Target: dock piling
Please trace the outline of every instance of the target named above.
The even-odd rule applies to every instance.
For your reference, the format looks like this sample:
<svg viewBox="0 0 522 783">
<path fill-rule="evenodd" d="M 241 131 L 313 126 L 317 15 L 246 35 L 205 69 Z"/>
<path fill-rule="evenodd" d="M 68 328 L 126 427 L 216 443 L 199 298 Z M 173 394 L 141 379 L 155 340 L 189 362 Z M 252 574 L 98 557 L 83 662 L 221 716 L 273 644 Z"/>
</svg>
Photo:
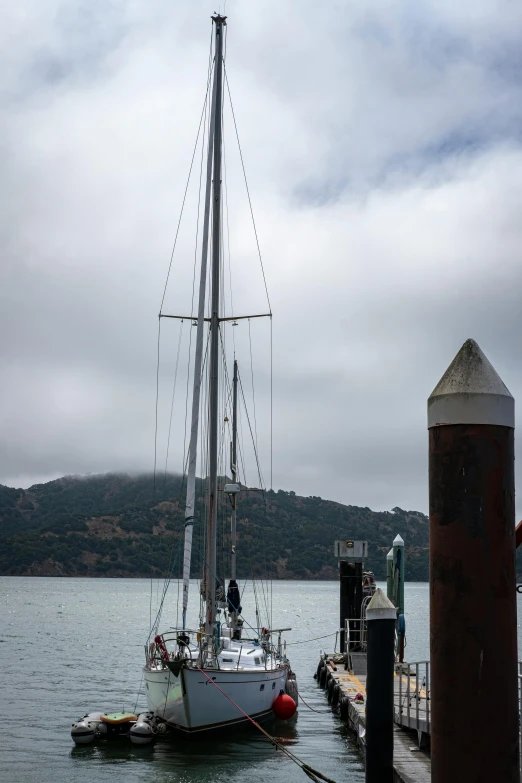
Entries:
<svg viewBox="0 0 522 783">
<path fill-rule="evenodd" d="M 405 548 L 404 541 L 398 533 L 393 542 L 393 594 L 395 606 L 397 607 L 397 615 L 404 614 L 404 584 L 405 566 L 404 562 Z"/>
<path fill-rule="evenodd" d="M 514 399 L 475 341 L 467 340 L 428 399 L 429 458 L 430 554 L 431 736 L 433 783 L 488 782 L 519 783 L 519 720 L 517 698 L 517 628 L 515 579 L 514 452 Z"/>
<path fill-rule="evenodd" d="M 366 611 L 367 626 L 366 735 L 366 783 L 393 783 L 394 771 L 393 758 L 394 708 L 394 678 L 396 609 L 379 587 L 371 599 Z"/>
<path fill-rule="evenodd" d="M 401 664 L 404 660 L 405 636 L 405 617 L 404 613 L 405 609 L 404 592 L 405 564 L 405 546 L 403 538 L 398 533 L 393 542 L 392 553 L 392 601 L 395 605 L 397 610 L 397 657 Z"/>
</svg>

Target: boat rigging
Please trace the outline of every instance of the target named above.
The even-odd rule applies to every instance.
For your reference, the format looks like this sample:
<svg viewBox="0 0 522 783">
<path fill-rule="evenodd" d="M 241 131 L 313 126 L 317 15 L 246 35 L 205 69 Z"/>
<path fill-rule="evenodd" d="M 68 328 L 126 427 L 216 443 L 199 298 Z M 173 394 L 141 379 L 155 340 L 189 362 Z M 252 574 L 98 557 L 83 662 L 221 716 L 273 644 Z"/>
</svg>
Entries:
<svg viewBox="0 0 522 783">
<path fill-rule="evenodd" d="M 222 323 L 271 316 L 272 312 L 235 316 L 221 315 L 223 192 L 223 160 L 224 36 L 227 17 L 217 14 L 212 17 L 214 33 L 214 52 L 207 155 L 197 315 L 185 316 L 160 313 L 160 318 L 187 320 L 196 325 L 189 446 L 188 451 L 184 535 L 182 612 L 181 625 L 158 634 L 156 619 L 153 640 L 146 645 L 144 675 L 149 711 L 155 720 L 164 721 L 169 727 L 187 733 L 210 731 L 227 725 L 270 716 L 281 693 L 290 693 L 294 700 L 292 715 L 296 708 L 297 688 L 282 638 L 283 629 L 260 628 L 257 609 L 255 623 L 249 624 L 242 615 L 241 596 L 237 580 L 237 518 L 238 498 L 243 489 L 238 474 L 238 384 L 245 399 L 234 354 L 232 389 L 232 439 L 230 445 L 230 481 L 220 486 L 219 465 L 223 421 L 221 387 L 229 381 L 226 366 L 221 366 L 226 347 L 220 329 Z M 196 475 L 198 459 L 198 443 L 202 436 L 200 422 L 205 422 L 207 429 L 203 444 L 208 462 L 206 515 L 205 519 L 201 592 L 203 601 L 199 628 L 187 628 L 194 524 L 196 513 Z M 223 575 L 218 569 L 218 505 L 226 497 L 230 505 L 230 579 L 225 596 Z M 208 681 L 219 684 L 219 688 L 201 688 Z M 254 441 L 254 451 L 259 469 L 257 446 Z"/>
</svg>

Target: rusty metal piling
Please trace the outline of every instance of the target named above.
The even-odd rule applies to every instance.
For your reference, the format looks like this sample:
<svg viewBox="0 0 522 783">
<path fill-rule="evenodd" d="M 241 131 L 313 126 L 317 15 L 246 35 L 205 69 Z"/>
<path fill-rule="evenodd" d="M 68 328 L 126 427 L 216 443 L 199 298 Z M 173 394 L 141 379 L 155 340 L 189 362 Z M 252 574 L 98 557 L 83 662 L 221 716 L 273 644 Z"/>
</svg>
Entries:
<svg viewBox="0 0 522 783">
<path fill-rule="evenodd" d="M 514 399 L 475 341 L 466 341 L 428 400 L 430 528 L 430 603 L 432 783 L 492 783 L 519 783 L 519 755 L 517 685 L 517 630 L 515 576 L 514 459 Z"/>
</svg>

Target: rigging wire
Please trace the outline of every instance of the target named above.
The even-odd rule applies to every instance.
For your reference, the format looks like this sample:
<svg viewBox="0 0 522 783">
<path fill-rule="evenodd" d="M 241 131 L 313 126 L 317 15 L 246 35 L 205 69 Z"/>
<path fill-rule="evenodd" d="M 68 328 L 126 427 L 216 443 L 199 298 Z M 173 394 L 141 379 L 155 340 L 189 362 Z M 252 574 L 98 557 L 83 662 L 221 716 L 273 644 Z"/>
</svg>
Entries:
<svg viewBox="0 0 522 783">
<path fill-rule="evenodd" d="M 270 489 L 273 493 L 273 383 L 272 360 L 272 318 L 270 318 Z M 272 628 L 273 620 L 273 579 L 271 579 L 270 586 L 270 594 L 271 610 L 270 625 Z M 265 499 L 265 509 L 266 507 L 266 497 Z"/>
<path fill-rule="evenodd" d="M 153 624 L 151 622 L 149 634 L 146 641 L 148 643 L 154 631 L 158 627 L 160 620 L 166 595 L 171 581 L 173 577 L 174 560 L 171 556 L 170 564 L 171 566 L 169 571 L 167 571 L 167 576 L 165 580 L 160 604 Z M 181 544 L 183 543 L 183 539 L 181 538 L 177 540 L 178 546 L 178 556 L 181 549 Z M 174 539 L 172 544 L 171 555 L 173 551 L 176 540 Z"/>
<path fill-rule="evenodd" d="M 225 79 L 230 102 L 231 110 L 245 184 L 256 242 L 266 295 L 270 313 L 270 488 L 273 489 L 273 332 L 271 306 L 264 267 L 253 209 L 239 135 L 226 67 L 224 66 Z M 253 408 L 256 443 L 256 452 L 258 447 L 257 434 L 257 423 L 254 386 L 251 342 L 250 319 L 249 320 L 249 334 L 253 403 Z M 272 579 L 270 582 L 270 596 L 271 606 L 270 625 L 272 614 Z M 258 464 L 258 471 L 260 475 L 260 482 L 264 485 L 259 464 L 258 458 L 256 453 L 256 460 Z M 267 570 L 265 565 L 265 573 L 268 582 Z M 267 511 L 266 506 L 266 496 L 265 499 L 265 512 Z"/>
<path fill-rule="evenodd" d="M 252 392 L 253 410 L 255 434 L 255 447 L 258 451 L 257 418 L 256 414 L 255 389 L 252 352 L 251 329 L 250 319 L 248 319 L 249 346 L 250 354 L 250 363 Z M 266 548 L 264 547 L 263 549 L 265 565 L 264 572 L 265 570 L 266 591 L 267 595 L 265 598 L 265 588 L 261 577 L 261 582 L 267 615 L 267 624 L 271 625 L 271 615 L 268 609 L 268 596 L 270 593 L 268 582 L 268 569 L 266 557 Z M 259 465 L 258 464 L 259 479 L 262 487 L 264 488 L 264 482 Z M 266 512 L 266 497 L 264 497 L 265 507 L 265 519 L 267 515 Z"/>
<path fill-rule="evenodd" d="M 251 333 L 251 322 L 249 317 L 248 322 L 249 348 L 250 354 L 250 362 L 251 378 L 252 390 L 253 412 L 254 423 L 255 439 L 255 443 L 257 449 L 258 447 L 257 419 L 256 411 L 255 394 L 254 376 L 253 365 L 252 348 Z"/>
<path fill-rule="evenodd" d="M 169 425 L 167 443 L 165 464 L 164 483 L 164 489 L 166 489 L 168 460 L 169 454 L 173 412 L 177 380 L 179 361 L 181 343 L 184 325 L 184 321 L 182 319 L 180 327 L 177 350 L 175 368 L 171 401 Z"/>
<path fill-rule="evenodd" d="M 263 487 L 264 482 L 260 465 L 256 442 L 254 436 L 251 423 L 246 404 L 245 396 L 241 379 L 241 375 L 238 370 L 238 376 L 239 384 L 244 406 L 248 424 L 253 444 L 254 453 L 258 472 L 259 479 L 261 483 L 261 487 Z"/>
<path fill-rule="evenodd" d="M 231 317 L 234 317 L 234 309 L 232 285 L 231 260 L 230 243 L 229 211 L 228 202 L 227 169 L 226 165 L 225 142 L 224 131 L 222 135 L 223 143 L 223 174 L 224 196 L 225 194 L 224 202 L 226 217 L 226 236 L 227 240 L 226 244 L 227 248 L 228 275 Z M 236 347 L 234 323 L 232 321 L 232 337 L 234 349 L 234 359 L 236 355 Z"/>
<path fill-rule="evenodd" d="M 191 313 L 194 313 L 195 283 L 196 279 L 197 259 L 201 205 L 201 198 L 203 171 L 203 167 L 205 144 L 205 129 L 208 140 L 210 137 L 210 131 L 211 111 L 209 110 L 208 98 L 213 66 L 212 65 L 212 28 L 211 33 L 208 68 L 206 102 L 204 107 L 205 113 L 204 131 L 203 132 L 201 152 L 199 185 L 198 192 L 198 202 L 196 226 L 196 240 L 194 254 L 191 305 Z M 190 333 L 187 363 L 187 377 L 185 403 L 185 411 L 184 434 L 183 453 L 187 455 L 186 461 L 188 466 L 188 454 L 187 443 L 190 372 L 192 337 L 192 329 Z M 184 471 L 182 487 L 185 480 L 185 471 Z"/>
<path fill-rule="evenodd" d="M 213 68 L 212 59 L 212 34 L 211 37 L 207 88 L 196 141 L 192 155 L 187 183 L 185 189 L 160 308 L 160 319 L 164 303 L 188 190 L 202 128 L 203 127 L 198 204 L 198 213 L 196 227 L 196 242 L 192 288 L 192 309 L 194 303 L 198 237 L 199 233 L 203 160 L 208 111 L 209 122 L 208 99 Z M 249 320 L 250 368 L 251 372 L 254 427 L 253 431 L 246 403 L 243 387 L 240 378 L 241 391 L 254 451 L 260 485 L 264 490 L 264 481 L 259 460 L 257 424 L 250 319 Z M 259 258 L 268 305 L 271 310 L 267 284 L 243 157 L 226 68 L 223 64 L 234 125 L 249 204 Z M 223 160 L 223 174 L 225 182 L 226 234 L 227 251 L 222 241 L 220 251 L 221 269 L 220 286 L 224 295 L 225 281 L 225 258 L 228 258 L 228 271 L 231 309 L 233 310 L 229 215 L 226 175 L 226 164 Z M 185 426 L 183 450 L 185 457 L 180 493 L 180 499 L 186 477 L 187 449 L 187 430 L 190 372 L 190 358 L 192 342 L 192 330 L 190 330 L 188 353 L 187 383 L 185 405 Z M 154 491 L 156 488 L 159 388 L 160 323 L 158 329 L 158 357 L 156 387 L 155 456 L 154 464 Z M 272 445 L 273 441 L 272 392 L 272 317 L 271 319 L 270 350 L 271 376 L 270 401 L 270 484 L 273 485 Z M 164 483 L 166 485 L 175 389 L 180 352 L 181 332 L 180 332 L 176 362 L 174 385 L 172 395 Z M 265 586 L 261 577 L 260 584 L 268 620 L 271 624 L 272 610 L 272 595 Z M 172 577 L 174 546 L 173 540 L 169 560 L 169 570 L 166 577 L 159 612 L 163 606 L 166 590 Z M 200 428 L 202 445 L 200 453 L 200 467 L 203 468 L 208 462 L 208 442 Z M 222 361 L 224 369 L 221 391 L 221 401 L 226 407 L 227 383 L 226 362 Z M 241 434 L 241 444 L 238 449 L 246 485 L 246 473 L 244 461 L 244 450 L 240 414 L 238 423 Z M 222 426 L 220 464 L 225 465 L 225 428 Z M 226 503 L 221 502 L 221 511 L 223 526 L 223 542 L 225 539 Z M 224 229 L 225 216 L 223 211 L 221 215 L 221 236 L 225 235 Z M 152 574 L 151 576 L 150 622 L 152 627 Z M 220 330 L 223 349 L 226 339 L 226 333 Z M 235 333 L 233 329 L 234 357 L 236 349 Z M 208 497 L 206 497 L 205 513 L 208 513 Z M 254 588 L 256 595 L 256 607 L 258 603 L 254 579 Z M 204 483 L 202 479 L 199 486 L 204 489 Z M 270 613 L 268 607 L 268 599 L 270 595 Z M 225 32 L 225 57 L 226 53 L 226 30 Z M 205 373 L 208 377 L 208 362 Z M 265 552 L 265 573 L 266 571 L 266 550 Z M 221 119 L 224 125 L 224 112 Z M 202 400 L 202 415 L 204 407 Z M 201 475 L 207 475 L 204 470 Z"/>
<path fill-rule="evenodd" d="M 254 571 L 252 563 L 250 543 L 248 545 L 248 556 L 253 586 L 254 597 L 256 609 L 256 616 L 259 617 L 259 604 L 257 583 L 254 575 Z M 259 579 L 267 622 L 267 626 L 270 626 L 271 620 L 271 615 L 268 606 L 268 584 L 265 593 L 265 588 L 262 577 Z M 225 385 L 228 385 L 229 395 L 231 395 L 231 388 L 230 377 L 225 363 L 223 373 Z M 266 552 L 264 549 L 265 561 L 265 577 L 268 583 L 267 574 L 266 556 Z M 224 341 L 221 339 L 221 345 L 222 353 L 224 356 Z M 243 396 L 243 400 L 246 409 L 246 403 Z M 239 448 L 241 460 L 241 448 Z M 242 409 L 239 408 L 239 415 Z M 255 443 L 253 442 L 254 450 L 255 448 Z M 247 498 L 248 496 L 248 488 L 247 490 Z M 260 476 L 260 481 L 262 480 Z"/>
<path fill-rule="evenodd" d="M 273 327 L 272 314 L 270 317 L 270 489 L 273 490 Z"/>
<path fill-rule="evenodd" d="M 162 318 L 158 317 L 157 353 L 156 376 L 156 391 L 155 414 L 155 425 L 154 448 L 154 460 L 153 483 L 154 493 L 156 490 L 156 481 L 157 459 L 157 448 L 158 426 L 158 416 L 159 394 L 159 381 L 160 359 L 161 320 Z"/>
<path fill-rule="evenodd" d="M 206 111 L 212 72 L 212 67 L 209 67 L 204 104 L 201 114 L 195 143 L 193 151 L 183 198 L 172 250 L 166 279 L 160 306 L 160 313 L 162 312 L 171 270 L 174 255 L 176 247 L 187 194 L 191 176 L 194 161 L 196 153 L 203 121 Z M 212 32 L 211 30 L 209 62 L 211 60 L 212 48 Z"/>
<path fill-rule="evenodd" d="M 213 30 L 211 25 L 208 68 L 207 73 L 207 82 L 204 101 L 193 151 L 190 164 L 172 249 L 160 306 L 158 321 L 158 337 L 156 379 L 155 430 L 154 441 L 154 492 L 156 492 L 158 432 L 159 384 L 161 328 L 161 317 L 171 271 L 185 205 L 193 167 L 202 127 L 205 128 L 208 105 L 208 99 L 213 67 L 212 60 L 212 42 Z M 150 627 L 152 627 L 152 606 L 153 578 L 151 573 L 151 587 L 149 613 Z M 185 418 L 185 440 L 183 452 L 186 452 L 186 433 L 187 413 L 186 409 Z M 192 304 L 194 299 L 195 266 L 194 265 Z M 180 492 L 180 496 L 183 490 L 184 475 L 183 476 Z M 201 169 L 200 171 L 200 192 L 201 190 Z M 201 146 L 204 147 L 204 135 Z M 187 378 L 187 395 L 188 393 L 188 376 Z M 191 347 L 189 343 L 189 357 Z M 199 204 L 198 206 L 198 217 L 199 215 Z M 168 459 L 168 448 L 167 450 L 167 461 Z"/>
<path fill-rule="evenodd" d="M 159 387 L 160 353 L 161 329 L 161 318 L 158 317 L 157 355 L 156 376 L 156 389 L 155 412 L 155 423 L 154 446 L 154 459 L 153 482 L 153 492 L 155 496 L 156 490 L 157 454 L 158 426 Z M 152 607 L 153 585 L 153 571 L 151 568 L 150 596 L 149 609 L 149 627 L 152 627 Z"/>
<path fill-rule="evenodd" d="M 245 166 L 239 136 L 235 115 L 227 72 L 225 65 L 223 63 L 226 84 L 230 102 L 231 110 L 234 126 L 240 157 L 249 205 L 254 231 L 258 253 L 268 305 L 271 312 L 271 306 L 266 279 L 260 246 L 257 231 L 247 178 Z"/>
</svg>

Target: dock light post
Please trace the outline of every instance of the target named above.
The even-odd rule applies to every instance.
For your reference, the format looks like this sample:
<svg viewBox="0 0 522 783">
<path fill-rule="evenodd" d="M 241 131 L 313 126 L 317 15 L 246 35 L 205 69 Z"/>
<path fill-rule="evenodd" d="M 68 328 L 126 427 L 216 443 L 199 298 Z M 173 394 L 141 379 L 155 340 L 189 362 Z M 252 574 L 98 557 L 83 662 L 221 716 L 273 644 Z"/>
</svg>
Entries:
<svg viewBox="0 0 522 783">
<path fill-rule="evenodd" d="M 394 679 L 396 609 L 379 587 L 368 605 L 366 612 L 367 625 L 366 738 L 366 783 L 393 783 L 393 767 Z"/>
<path fill-rule="evenodd" d="M 475 341 L 467 340 L 428 399 L 429 459 L 430 557 L 431 738 L 433 783 L 492 783 L 519 783 L 519 736 L 515 570 L 514 461 L 514 399 Z"/>
</svg>

